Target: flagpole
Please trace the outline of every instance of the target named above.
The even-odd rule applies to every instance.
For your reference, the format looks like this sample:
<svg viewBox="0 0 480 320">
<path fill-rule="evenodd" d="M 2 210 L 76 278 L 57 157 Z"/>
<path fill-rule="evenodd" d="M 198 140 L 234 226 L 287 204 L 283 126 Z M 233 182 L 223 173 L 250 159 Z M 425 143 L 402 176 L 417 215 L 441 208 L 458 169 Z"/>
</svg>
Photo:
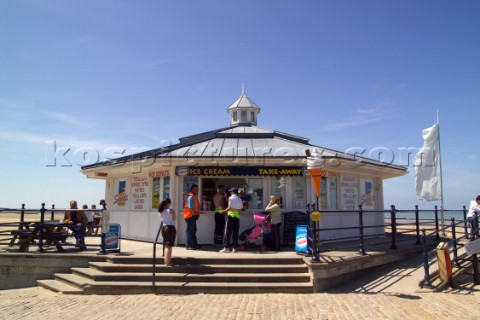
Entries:
<svg viewBox="0 0 480 320">
<path fill-rule="evenodd" d="M 444 203 L 443 184 L 443 175 L 441 158 L 441 146 L 440 133 L 439 114 L 438 109 L 437 111 L 437 115 L 438 135 L 438 139 L 439 153 L 438 158 L 439 156 L 440 175 L 441 193 L 441 223 L 443 231 L 443 235 L 445 235 L 444 216 Z"/>
</svg>

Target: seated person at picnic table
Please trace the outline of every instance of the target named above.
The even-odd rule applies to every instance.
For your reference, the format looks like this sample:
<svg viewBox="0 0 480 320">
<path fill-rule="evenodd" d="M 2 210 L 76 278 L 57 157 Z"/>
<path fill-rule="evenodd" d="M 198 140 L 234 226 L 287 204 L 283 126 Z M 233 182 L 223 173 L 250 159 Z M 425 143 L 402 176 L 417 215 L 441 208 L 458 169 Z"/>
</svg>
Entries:
<svg viewBox="0 0 480 320">
<path fill-rule="evenodd" d="M 89 210 L 88 205 L 84 204 L 83 207 L 83 211 L 87 218 L 88 222 L 87 224 L 88 226 L 86 231 L 89 235 L 92 234 L 93 227 L 92 229 L 91 225 L 93 225 L 94 217 L 94 212 Z"/>
<path fill-rule="evenodd" d="M 92 228 L 92 232 L 93 234 L 93 229 L 95 229 L 95 235 L 99 234 L 98 233 L 99 226 L 98 226 L 101 222 L 101 216 L 99 211 L 96 211 L 97 209 L 95 204 L 92 204 L 91 207 L 93 214 L 93 222 L 92 224 L 96 226 Z"/>
<path fill-rule="evenodd" d="M 77 201 L 73 200 L 70 203 L 70 210 L 65 211 L 64 220 L 64 224 L 73 225 L 68 227 L 75 233 L 76 241 L 76 247 L 79 247 L 81 251 L 86 250 L 85 239 L 85 227 L 88 223 L 88 219 L 82 210 L 77 210 L 78 208 Z"/>
</svg>

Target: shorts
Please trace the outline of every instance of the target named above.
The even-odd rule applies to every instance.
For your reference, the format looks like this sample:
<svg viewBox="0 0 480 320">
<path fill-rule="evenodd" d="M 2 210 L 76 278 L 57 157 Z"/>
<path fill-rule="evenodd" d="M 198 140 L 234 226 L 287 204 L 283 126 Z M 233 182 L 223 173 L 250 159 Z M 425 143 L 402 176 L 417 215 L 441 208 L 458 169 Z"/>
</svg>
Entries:
<svg viewBox="0 0 480 320">
<path fill-rule="evenodd" d="M 171 225 L 164 225 L 162 228 L 161 232 L 165 246 L 174 246 L 176 235 L 176 230 L 175 226 Z"/>
</svg>

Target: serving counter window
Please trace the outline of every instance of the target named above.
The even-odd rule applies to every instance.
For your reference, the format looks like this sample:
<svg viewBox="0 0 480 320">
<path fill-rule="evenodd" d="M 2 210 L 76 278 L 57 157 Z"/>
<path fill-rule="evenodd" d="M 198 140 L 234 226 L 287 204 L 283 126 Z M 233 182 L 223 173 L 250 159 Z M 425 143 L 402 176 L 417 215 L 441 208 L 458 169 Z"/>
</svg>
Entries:
<svg viewBox="0 0 480 320">
<path fill-rule="evenodd" d="M 239 195 L 244 198 L 242 200 L 247 201 L 250 209 L 263 209 L 263 178 L 229 178 L 201 178 L 201 205 L 203 211 L 213 211 L 214 209 L 213 198 L 217 191 L 219 186 L 222 185 L 226 186 L 226 191 L 230 188 L 237 188 L 239 191 Z"/>
<path fill-rule="evenodd" d="M 213 198 L 217 191 L 219 185 L 224 185 L 227 191 L 230 188 L 237 188 L 239 192 L 239 196 L 247 203 L 250 210 L 257 210 L 265 208 L 271 195 L 276 195 L 279 199 L 279 203 L 282 208 L 292 208 L 305 209 L 307 200 L 307 194 L 306 190 L 307 186 L 304 174 L 304 167 L 294 166 L 181 166 L 175 167 L 175 174 L 184 179 L 183 188 L 183 202 L 187 194 L 192 183 L 197 183 L 199 186 L 199 198 L 202 211 L 214 211 Z M 289 192 L 287 197 L 287 182 Z M 293 186 L 290 184 L 293 180 Z"/>
</svg>

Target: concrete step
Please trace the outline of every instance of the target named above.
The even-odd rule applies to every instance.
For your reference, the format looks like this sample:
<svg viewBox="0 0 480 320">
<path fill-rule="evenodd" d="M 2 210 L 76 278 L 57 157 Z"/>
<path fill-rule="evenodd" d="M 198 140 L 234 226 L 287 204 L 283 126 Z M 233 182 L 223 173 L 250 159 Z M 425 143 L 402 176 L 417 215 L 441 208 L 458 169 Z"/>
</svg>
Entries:
<svg viewBox="0 0 480 320">
<path fill-rule="evenodd" d="M 184 294 L 207 293 L 313 293 L 313 286 L 308 268 L 300 257 L 291 258 L 263 257 L 258 258 L 221 255 L 217 258 L 175 258 L 171 261 L 176 265 L 168 268 L 162 264 L 163 258 L 157 259 L 155 282 L 155 290 L 152 285 L 152 259 L 145 257 L 113 256 L 102 262 L 97 261 L 89 263 L 89 268 L 71 268 L 72 274 L 54 274 L 54 280 L 43 283 L 42 286 L 62 293 L 105 294 L 118 294 L 167 293 Z"/>
<path fill-rule="evenodd" d="M 205 257 L 172 257 L 172 263 L 180 265 L 194 265 L 205 264 L 209 265 L 216 264 L 233 264 L 237 265 L 260 264 L 278 265 L 285 264 L 305 264 L 301 256 L 295 257 L 288 257 L 266 256 L 254 257 L 248 256 L 244 257 L 238 256 L 242 254 L 218 254 L 218 257 L 209 258 Z M 126 256 L 108 256 L 106 261 L 116 264 L 147 264 L 152 265 L 154 259 L 150 257 Z M 163 264 L 163 258 L 156 257 L 157 264 Z M 212 253 L 214 255 L 218 253 Z"/>
<path fill-rule="evenodd" d="M 83 294 L 83 288 L 79 288 L 68 284 L 64 282 L 59 281 L 52 279 L 49 279 L 45 280 L 37 280 L 37 284 L 42 287 L 53 291 L 58 293 L 71 294 Z"/>
<path fill-rule="evenodd" d="M 77 274 L 67 274 L 58 273 L 54 274 L 54 279 L 60 282 L 82 289 L 84 289 L 90 286 L 94 283 L 94 280 L 87 278 Z"/>
<path fill-rule="evenodd" d="M 254 282 L 258 283 L 267 282 L 280 282 L 284 283 L 297 282 L 310 282 L 310 275 L 307 273 L 265 273 L 261 274 L 255 273 L 243 273 L 239 274 L 215 273 L 202 274 L 180 273 L 168 272 L 170 273 L 156 273 L 155 280 L 161 282 L 174 282 L 178 281 L 197 282 Z M 71 268 L 73 274 L 89 278 L 96 282 L 103 281 L 121 281 L 125 282 L 152 281 L 152 273 L 134 272 L 110 272 L 106 273 L 97 269 L 89 268 Z"/>
<path fill-rule="evenodd" d="M 218 294 L 222 293 L 226 294 L 247 293 L 313 293 L 313 286 L 309 283 L 246 283 L 202 282 L 156 282 L 155 287 L 155 293 L 160 294 L 183 294 L 214 293 Z M 129 282 L 113 281 L 111 282 L 96 282 L 84 289 L 86 294 L 132 294 L 153 293 L 153 289 L 152 282 Z"/>
<path fill-rule="evenodd" d="M 276 272 L 287 273 L 304 273 L 308 272 L 308 267 L 304 264 L 284 264 L 280 265 L 262 264 L 252 264 L 248 265 L 244 264 L 237 265 L 231 264 L 225 264 L 227 261 L 223 261 L 224 264 L 219 264 L 222 263 L 208 265 L 194 264 L 180 264 L 173 267 L 167 267 L 161 264 L 156 266 L 156 272 L 167 273 L 175 272 L 176 273 L 191 273 L 200 274 L 223 273 L 259 273 L 272 273 Z M 124 264 L 104 262 L 90 262 L 88 266 L 106 272 L 152 272 L 153 266 L 150 264 Z"/>
</svg>

